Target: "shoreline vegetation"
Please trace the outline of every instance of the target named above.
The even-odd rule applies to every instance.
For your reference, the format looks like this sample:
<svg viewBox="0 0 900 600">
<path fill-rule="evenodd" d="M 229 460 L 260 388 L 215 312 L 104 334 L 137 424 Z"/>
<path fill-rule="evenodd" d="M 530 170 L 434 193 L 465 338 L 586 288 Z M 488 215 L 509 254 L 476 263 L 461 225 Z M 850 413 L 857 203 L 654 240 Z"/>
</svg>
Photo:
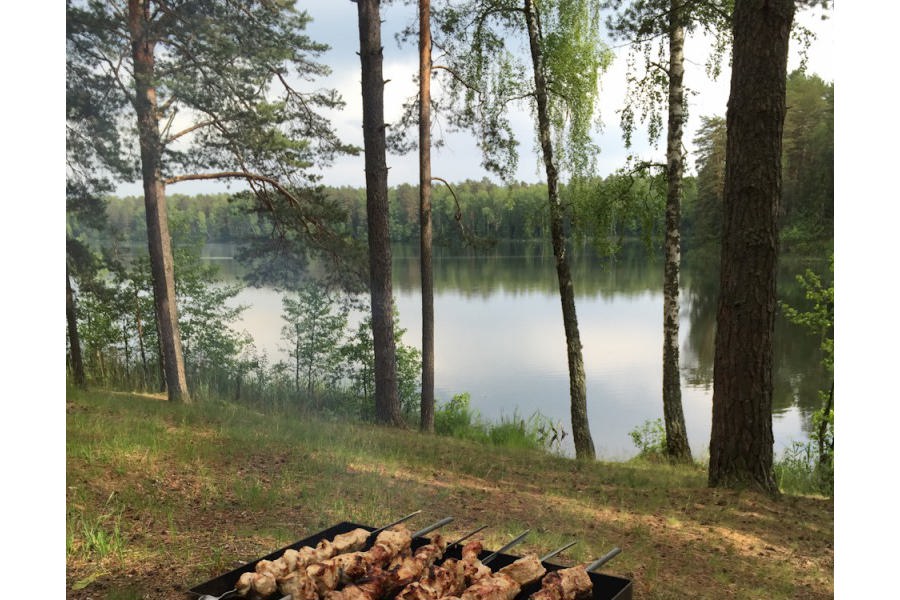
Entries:
<svg viewBox="0 0 900 600">
<path fill-rule="evenodd" d="M 485 546 L 494 549 L 525 526 L 534 530 L 518 552 L 545 550 L 578 538 L 579 543 L 557 560 L 566 565 L 598 556 L 617 544 L 624 551 L 604 572 L 634 580 L 635 598 L 674 598 L 689 590 L 694 598 L 823 599 L 833 597 L 833 499 L 785 493 L 779 501 L 751 492 L 707 489 L 705 469 L 700 465 L 674 466 L 641 457 L 624 463 L 575 461 L 543 450 L 386 428 L 364 423 L 328 420 L 289 412 L 262 412 L 228 402 L 210 401 L 187 405 L 171 404 L 154 395 L 68 388 L 67 392 L 67 452 L 66 580 L 67 598 L 184 599 L 188 588 L 338 522 L 381 523 L 422 508 L 422 523 L 449 515 L 457 518 L 448 530 L 453 533 L 486 523 Z"/>
</svg>

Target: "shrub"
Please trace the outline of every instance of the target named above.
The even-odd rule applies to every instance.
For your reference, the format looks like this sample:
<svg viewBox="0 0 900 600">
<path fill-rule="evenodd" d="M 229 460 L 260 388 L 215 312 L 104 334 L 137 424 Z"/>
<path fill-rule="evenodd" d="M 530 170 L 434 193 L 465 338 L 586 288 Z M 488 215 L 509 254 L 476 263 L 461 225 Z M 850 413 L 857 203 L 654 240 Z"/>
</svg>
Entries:
<svg viewBox="0 0 900 600">
<path fill-rule="evenodd" d="M 501 417 L 500 422 L 496 424 L 487 423 L 481 417 L 479 413 L 470 407 L 470 395 L 466 393 L 454 395 L 450 401 L 438 405 L 435 412 L 435 432 L 442 435 L 488 443 L 509 448 L 522 448 L 551 451 L 558 451 L 562 440 L 566 435 L 561 425 L 553 423 L 550 419 L 538 412 L 525 419 L 515 412 L 512 417 Z"/>
<path fill-rule="evenodd" d="M 634 444 L 639 450 L 639 457 L 643 458 L 656 460 L 665 458 L 666 448 L 666 434 L 662 419 L 648 420 L 628 433 Z"/>
</svg>

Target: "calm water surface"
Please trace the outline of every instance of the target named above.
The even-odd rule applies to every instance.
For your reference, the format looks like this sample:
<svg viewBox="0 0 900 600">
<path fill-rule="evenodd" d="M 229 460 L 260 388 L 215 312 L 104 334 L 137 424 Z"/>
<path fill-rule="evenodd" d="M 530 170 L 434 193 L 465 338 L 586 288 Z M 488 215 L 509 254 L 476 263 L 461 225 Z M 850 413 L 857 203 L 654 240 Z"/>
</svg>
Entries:
<svg viewBox="0 0 900 600">
<path fill-rule="evenodd" d="M 472 406 L 490 421 L 517 414 L 526 417 L 538 411 L 570 432 L 568 378 L 563 327 L 552 252 L 542 244 L 506 244 L 486 254 L 435 249 L 435 369 L 436 395 L 439 403 L 462 391 L 470 393 Z M 624 250 L 617 260 L 601 259 L 588 247 L 572 252 L 572 267 L 586 372 L 590 427 L 598 457 L 623 460 L 637 453 L 627 432 L 649 420 L 662 418 L 662 261 L 651 259 L 641 245 Z M 690 443 L 696 459 L 707 456 L 711 425 L 712 365 L 718 268 L 713 258 L 687 253 L 683 264 L 680 333 L 683 404 Z M 817 408 L 816 390 L 823 385 L 816 340 L 780 318 L 776 325 L 776 382 L 773 427 L 777 453 L 794 440 L 806 440 L 810 413 Z M 287 357 L 281 346 L 281 294 L 272 289 L 246 289 L 234 300 L 248 306 L 240 326 L 252 334 L 258 347 L 275 360 Z M 421 349 L 421 325 L 418 258 L 414 248 L 394 247 L 394 287 L 405 343 Z M 823 259 L 783 259 L 778 291 L 782 299 L 800 306 L 803 294 L 792 277 L 808 266 L 821 271 L 827 264 Z M 240 269 L 226 260 L 216 261 L 233 276 Z M 227 249 L 207 248 L 210 256 L 229 256 Z M 568 454 L 574 454 L 570 434 L 561 449 Z"/>
</svg>

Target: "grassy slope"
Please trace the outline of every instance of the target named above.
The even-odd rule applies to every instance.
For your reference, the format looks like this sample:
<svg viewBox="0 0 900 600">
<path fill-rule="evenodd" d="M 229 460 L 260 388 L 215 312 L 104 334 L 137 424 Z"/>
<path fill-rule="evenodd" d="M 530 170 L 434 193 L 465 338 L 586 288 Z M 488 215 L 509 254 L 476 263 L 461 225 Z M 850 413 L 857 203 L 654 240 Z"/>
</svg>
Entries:
<svg viewBox="0 0 900 600">
<path fill-rule="evenodd" d="M 342 520 L 375 525 L 420 508 L 425 512 L 410 523 L 415 527 L 451 514 L 457 519 L 445 529 L 453 535 L 489 523 L 483 539 L 491 549 L 528 526 L 533 532 L 517 552 L 550 550 L 574 538 L 581 541 L 556 560 L 566 564 L 599 556 L 616 544 L 624 550 L 604 571 L 634 580 L 635 599 L 703 598 L 808 599 L 833 597 L 833 501 L 819 498 L 785 497 L 777 503 L 759 495 L 706 489 L 703 469 L 597 462 L 583 466 L 571 460 L 532 452 L 500 450 L 456 440 L 366 426 L 277 418 L 226 405 L 194 407 L 174 406 L 157 399 L 121 394 L 67 392 L 67 598 L 187 599 L 187 588 Z"/>
</svg>

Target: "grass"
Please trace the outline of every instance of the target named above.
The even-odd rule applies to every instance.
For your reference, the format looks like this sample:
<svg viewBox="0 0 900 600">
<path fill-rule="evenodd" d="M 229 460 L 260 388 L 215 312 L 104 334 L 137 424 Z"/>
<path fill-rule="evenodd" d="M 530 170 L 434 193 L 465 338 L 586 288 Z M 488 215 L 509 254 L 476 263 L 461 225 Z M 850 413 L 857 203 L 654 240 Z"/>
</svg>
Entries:
<svg viewBox="0 0 900 600">
<path fill-rule="evenodd" d="M 328 526 L 346 520 L 375 525 L 422 508 L 412 527 L 452 514 L 457 519 L 444 529 L 453 537 L 485 523 L 491 526 L 482 533 L 487 548 L 496 548 L 526 527 L 533 530 L 518 552 L 545 552 L 575 538 L 580 542 L 555 559 L 564 564 L 590 560 L 619 545 L 624 551 L 603 570 L 633 580 L 636 598 L 656 600 L 684 597 L 742 599 L 821 599 L 833 597 L 833 501 L 816 496 L 785 496 L 778 502 L 753 493 L 707 489 L 704 469 L 642 462 L 587 464 L 527 448 L 510 449 L 475 441 L 423 435 L 379 427 L 267 415 L 223 403 L 180 406 L 140 395 L 67 391 L 67 597 L 81 600 L 122 598 L 187 599 L 190 587 Z"/>
</svg>

